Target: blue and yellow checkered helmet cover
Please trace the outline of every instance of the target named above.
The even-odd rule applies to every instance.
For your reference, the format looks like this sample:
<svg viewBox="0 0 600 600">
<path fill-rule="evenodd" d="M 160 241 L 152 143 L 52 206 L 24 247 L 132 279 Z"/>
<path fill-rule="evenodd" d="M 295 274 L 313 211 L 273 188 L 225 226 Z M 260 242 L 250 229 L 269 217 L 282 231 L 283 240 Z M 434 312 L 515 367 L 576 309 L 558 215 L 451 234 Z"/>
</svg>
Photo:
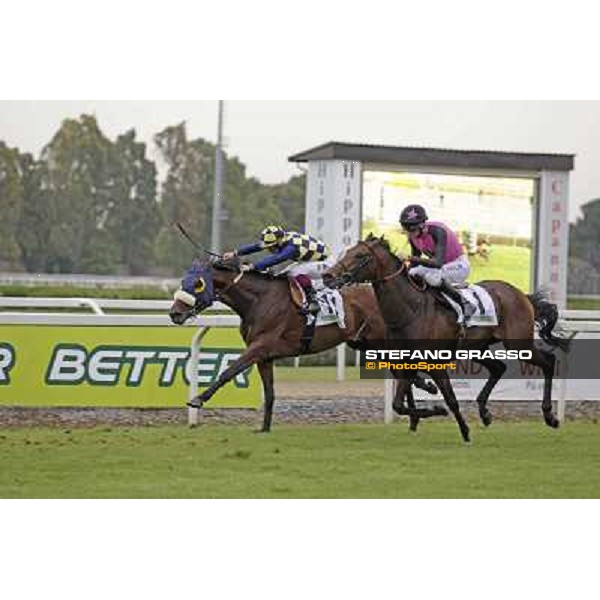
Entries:
<svg viewBox="0 0 600 600">
<path fill-rule="evenodd" d="M 265 247 L 269 247 L 274 245 L 281 239 L 285 236 L 285 231 L 281 226 L 275 225 L 269 225 L 261 231 L 260 237 L 262 242 Z"/>
</svg>

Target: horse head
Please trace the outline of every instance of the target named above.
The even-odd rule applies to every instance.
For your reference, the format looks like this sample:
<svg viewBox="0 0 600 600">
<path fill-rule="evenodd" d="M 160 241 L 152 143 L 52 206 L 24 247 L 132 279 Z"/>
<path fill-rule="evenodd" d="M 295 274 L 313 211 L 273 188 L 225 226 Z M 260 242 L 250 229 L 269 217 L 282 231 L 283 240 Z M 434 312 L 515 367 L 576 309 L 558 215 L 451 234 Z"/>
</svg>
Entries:
<svg viewBox="0 0 600 600">
<path fill-rule="evenodd" d="M 210 262 L 204 261 L 196 260 L 185 274 L 181 282 L 181 287 L 174 293 L 174 301 L 170 309 L 169 315 L 173 323 L 178 325 L 182 325 L 190 318 L 212 305 L 214 298 L 214 292 L 213 275 Z"/>
<path fill-rule="evenodd" d="M 394 270 L 398 268 L 399 258 L 393 254 L 388 242 L 383 236 L 378 237 L 370 233 L 366 239 L 347 249 L 341 255 L 336 264 L 325 272 L 323 276 L 323 283 L 330 288 L 337 289 L 346 285 L 367 282 L 375 282 L 384 278 L 384 272 L 390 269 Z"/>
</svg>

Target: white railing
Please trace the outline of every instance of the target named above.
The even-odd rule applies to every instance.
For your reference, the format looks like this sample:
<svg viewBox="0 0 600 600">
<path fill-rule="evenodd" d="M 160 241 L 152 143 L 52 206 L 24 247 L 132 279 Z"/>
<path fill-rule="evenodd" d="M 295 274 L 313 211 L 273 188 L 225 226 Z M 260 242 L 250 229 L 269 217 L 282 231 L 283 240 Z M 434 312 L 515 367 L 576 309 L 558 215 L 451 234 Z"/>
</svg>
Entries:
<svg viewBox="0 0 600 600">
<path fill-rule="evenodd" d="M 21 285 L 32 287 L 41 285 L 60 286 L 72 286 L 89 288 L 98 287 L 120 288 L 139 287 L 157 287 L 164 290 L 175 289 L 179 286 L 180 279 L 148 276 L 126 276 L 83 274 L 59 274 L 37 273 L 16 273 L 0 272 L 0 283 L 4 285 Z"/>
<path fill-rule="evenodd" d="M 172 300 L 132 300 L 89 298 L 54 298 L 4 297 L 0 296 L 0 324 L 93 325 L 138 326 L 173 326 L 168 316 L 167 312 L 172 304 Z M 190 347 L 190 359 L 197 362 L 191 366 L 191 373 L 197 373 L 197 364 L 199 352 L 199 342 L 211 327 L 239 327 L 240 321 L 239 317 L 223 304 L 216 303 L 197 318 L 187 321 L 186 326 L 193 326 L 198 328 L 193 337 Z M 564 331 L 575 333 L 600 333 L 600 310 L 565 310 L 560 313 L 559 324 Z M 393 420 L 393 409 L 394 381 L 386 378 L 384 385 L 384 419 L 387 424 Z M 337 362 L 336 379 L 341 382 L 345 377 L 345 344 L 340 344 L 337 348 Z M 561 383 L 558 399 L 558 413 L 560 420 L 564 419 L 566 400 L 566 386 Z M 54 309 L 83 308 L 90 309 L 94 314 L 62 312 L 33 312 L 43 308 Z M 189 393 L 190 400 L 197 395 L 198 381 L 191 379 Z M 198 423 L 200 412 L 190 408 L 189 417 L 190 424 Z M 30 312 L 5 312 L 5 308 L 28 309 Z M 130 314 L 106 313 L 104 309 L 115 311 L 126 311 Z M 211 313 L 228 311 L 228 314 L 211 314 Z M 138 314 L 142 311 L 148 311 L 144 314 Z M 150 314 L 157 311 L 162 314 Z"/>
<path fill-rule="evenodd" d="M 105 314 L 105 309 L 137 312 L 146 311 L 167 313 L 172 304 L 173 300 L 155 300 L 141 299 L 137 300 L 100 298 L 86 298 L 20 297 L 0 296 L 0 309 L 7 308 L 19 308 L 28 309 L 51 308 L 61 309 L 66 308 L 90 308 L 98 314 Z M 228 307 L 221 303 L 217 302 L 207 309 L 208 312 L 221 311 L 231 311 Z"/>
</svg>

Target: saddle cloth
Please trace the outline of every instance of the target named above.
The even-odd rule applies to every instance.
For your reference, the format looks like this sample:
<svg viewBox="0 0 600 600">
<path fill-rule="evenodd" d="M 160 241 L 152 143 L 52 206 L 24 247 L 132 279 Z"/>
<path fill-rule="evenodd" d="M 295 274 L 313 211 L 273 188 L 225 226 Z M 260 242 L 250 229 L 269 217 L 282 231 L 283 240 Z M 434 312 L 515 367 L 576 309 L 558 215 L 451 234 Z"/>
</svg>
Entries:
<svg viewBox="0 0 600 600">
<path fill-rule="evenodd" d="M 474 313 L 466 320 L 465 327 L 484 326 L 498 326 L 498 321 L 495 306 L 491 297 L 485 288 L 470 283 L 467 287 L 456 289 L 461 295 L 464 300 L 474 308 Z M 462 308 L 447 295 L 442 293 L 444 297 L 453 308 L 459 317 L 462 317 Z"/>
<path fill-rule="evenodd" d="M 320 310 L 317 316 L 316 327 L 329 325 L 337 323 L 338 326 L 343 329 L 345 328 L 345 316 L 343 298 L 338 290 L 327 289 L 317 290 L 317 299 L 319 303 Z"/>
<path fill-rule="evenodd" d="M 320 308 L 316 321 L 315 327 L 337 324 L 341 328 L 345 328 L 345 313 L 343 299 L 339 291 L 317 286 L 316 288 L 317 294 L 317 298 Z M 303 307 L 306 301 L 304 291 L 294 278 L 290 278 L 290 290 L 293 301 L 299 307 Z"/>
</svg>

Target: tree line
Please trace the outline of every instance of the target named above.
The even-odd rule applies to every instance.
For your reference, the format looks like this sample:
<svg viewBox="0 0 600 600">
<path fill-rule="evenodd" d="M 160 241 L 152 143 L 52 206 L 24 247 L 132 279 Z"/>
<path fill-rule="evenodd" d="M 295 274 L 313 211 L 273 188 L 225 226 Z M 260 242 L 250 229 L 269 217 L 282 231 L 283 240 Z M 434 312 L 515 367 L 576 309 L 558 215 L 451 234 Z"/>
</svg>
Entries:
<svg viewBox="0 0 600 600">
<path fill-rule="evenodd" d="M 582 216 L 578 218 L 574 224 L 570 224 L 569 233 L 569 255 L 568 290 L 570 294 L 600 295 L 600 198 L 589 201 L 581 207 Z"/>
<path fill-rule="evenodd" d="M 164 178 L 159 182 L 157 164 L 149 158 L 146 144 L 138 140 L 133 128 L 112 141 L 102 132 L 94 116 L 83 115 L 77 119 L 66 119 L 37 159 L 0 141 L 0 270 L 57 273 L 83 273 L 141 275 L 148 274 L 179 275 L 190 263 L 194 251 L 171 226 L 179 220 L 200 240 L 209 246 L 212 214 L 215 145 L 203 139 L 188 139 L 185 123 L 167 127 L 153 137 Z M 267 185 L 247 175 L 245 166 L 238 158 L 225 156 L 224 209 L 227 217 L 222 223 L 222 238 L 229 248 L 256 238 L 258 231 L 268 222 L 280 223 L 292 228 L 302 228 L 304 223 L 304 175 L 296 176 L 283 184 Z"/>
</svg>

